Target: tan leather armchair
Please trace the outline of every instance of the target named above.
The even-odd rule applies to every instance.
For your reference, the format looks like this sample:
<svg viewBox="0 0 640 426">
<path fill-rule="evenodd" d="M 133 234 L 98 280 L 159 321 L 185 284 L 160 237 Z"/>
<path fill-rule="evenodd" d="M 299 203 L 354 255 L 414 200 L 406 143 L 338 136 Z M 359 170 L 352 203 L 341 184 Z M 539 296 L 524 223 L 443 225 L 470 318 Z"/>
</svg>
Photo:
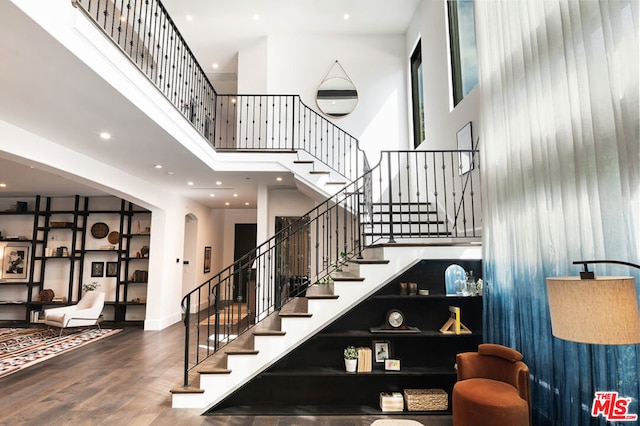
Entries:
<svg viewBox="0 0 640 426">
<path fill-rule="evenodd" d="M 454 386 L 452 400 L 453 422 L 454 426 L 462 426 L 469 425 L 478 426 L 491 425 L 528 426 L 531 422 L 530 391 L 530 374 L 527 365 L 522 361 L 523 355 L 515 350 L 498 344 L 480 344 L 477 352 L 460 353 L 456 356 L 458 380 Z"/>
</svg>

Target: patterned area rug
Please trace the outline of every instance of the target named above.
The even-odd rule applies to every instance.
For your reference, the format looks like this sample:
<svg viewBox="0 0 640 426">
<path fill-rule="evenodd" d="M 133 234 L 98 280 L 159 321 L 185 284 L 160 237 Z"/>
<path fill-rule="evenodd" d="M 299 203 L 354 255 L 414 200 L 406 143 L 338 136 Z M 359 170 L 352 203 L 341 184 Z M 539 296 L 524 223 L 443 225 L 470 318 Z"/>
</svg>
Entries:
<svg viewBox="0 0 640 426">
<path fill-rule="evenodd" d="M 119 329 L 74 329 L 70 332 L 66 331 L 59 337 L 59 329 L 50 328 L 0 328 L 0 378 L 60 354 L 123 331 Z"/>
</svg>

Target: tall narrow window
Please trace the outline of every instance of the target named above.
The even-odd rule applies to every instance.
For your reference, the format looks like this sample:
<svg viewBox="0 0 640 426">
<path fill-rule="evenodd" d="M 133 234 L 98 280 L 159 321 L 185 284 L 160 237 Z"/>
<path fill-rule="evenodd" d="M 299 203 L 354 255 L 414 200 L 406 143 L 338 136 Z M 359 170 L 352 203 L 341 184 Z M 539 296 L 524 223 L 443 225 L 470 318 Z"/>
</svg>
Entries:
<svg viewBox="0 0 640 426">
<path fill-rule="evenodd" d="M 423 92 L 422 64 L 421 51 L 421 43 L 419 40 L 410 58 L 411 68 L 412 111 L 413 117 L 413 125 L 414 147 L 419 146 L 425 139 L 424 109 Z"/>
<path fill-rule="evenodd" d="M 478 83 L 478 73 L 475 32 L 473 0 L 448 0 L 449 29 L 454 106 L 458 104 Z"/>
</svg>

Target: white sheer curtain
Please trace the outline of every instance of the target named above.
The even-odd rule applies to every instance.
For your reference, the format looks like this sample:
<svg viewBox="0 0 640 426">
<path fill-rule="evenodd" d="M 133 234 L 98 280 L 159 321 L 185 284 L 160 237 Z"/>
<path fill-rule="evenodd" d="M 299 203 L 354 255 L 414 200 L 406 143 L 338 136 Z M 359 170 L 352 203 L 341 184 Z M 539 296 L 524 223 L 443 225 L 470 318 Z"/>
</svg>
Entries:
<svg viewBox="0 0 640 426">
<path fill-rule="evenodd" d="M 481 127 L 484 221 L 484 278 L 488 286 L 485 299 L 486 340 L 512 346 L 522 351 L 532 371 L 532 393 L 534 400 L 534 424 L 573 425 L 605 423 L 603 418 L 592 419 L 590 410 L 595 391 L 618 391 L 621 396 L 635 398 L 631 408 L 638 414 L 640 347 L 593 346 L 560 341 L 551 336 L 545 281 L 546 276 L 576 275 L 580 268 L 571 261 L 590 259 L 610 259 L 640 263 L 640 148 L 638 94 L 638 1 L 476 0 L 475 8 L 481 91 Z M 617 267 L 598 267 L 595 273 L 633 275 L 640 284 L 640 270 Z"/>
</svg>

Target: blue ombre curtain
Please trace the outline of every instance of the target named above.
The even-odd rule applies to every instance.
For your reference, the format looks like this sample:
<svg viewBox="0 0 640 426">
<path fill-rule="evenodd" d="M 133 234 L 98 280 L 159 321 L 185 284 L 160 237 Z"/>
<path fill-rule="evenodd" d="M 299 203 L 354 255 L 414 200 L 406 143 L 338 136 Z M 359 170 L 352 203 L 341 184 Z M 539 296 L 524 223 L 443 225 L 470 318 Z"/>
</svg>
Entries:
<svg viewBox="0 0 640 426">
<path fill-rule="evenodd" d="M 586 425 L 607 423 L 602 416 L 593 419 L 590 413 L 595 391 L 617 391 L 621 396 L 633 398 L 629 412 L 640 415 L 639 346 L 596 346 L 563 341 L 552 337 L 546 290 L 546 277 L 578 274 L 580 268 L 571 264 L 574 260 L 609 259 L 640 263 L 640 149 L 638 81 L 638 1 L 477 0 L 475 6 L 481 97 L 480 140 L 482 152 L 484 226 L 485 340 L 510 346 L 522 352 L 532 372 L 533 421 L 535 425 Z M 632 275 L 640 286 L 640 271 L 632 268 L 602 265 L 595 268 L 598 275 Z"/>
</svg>

